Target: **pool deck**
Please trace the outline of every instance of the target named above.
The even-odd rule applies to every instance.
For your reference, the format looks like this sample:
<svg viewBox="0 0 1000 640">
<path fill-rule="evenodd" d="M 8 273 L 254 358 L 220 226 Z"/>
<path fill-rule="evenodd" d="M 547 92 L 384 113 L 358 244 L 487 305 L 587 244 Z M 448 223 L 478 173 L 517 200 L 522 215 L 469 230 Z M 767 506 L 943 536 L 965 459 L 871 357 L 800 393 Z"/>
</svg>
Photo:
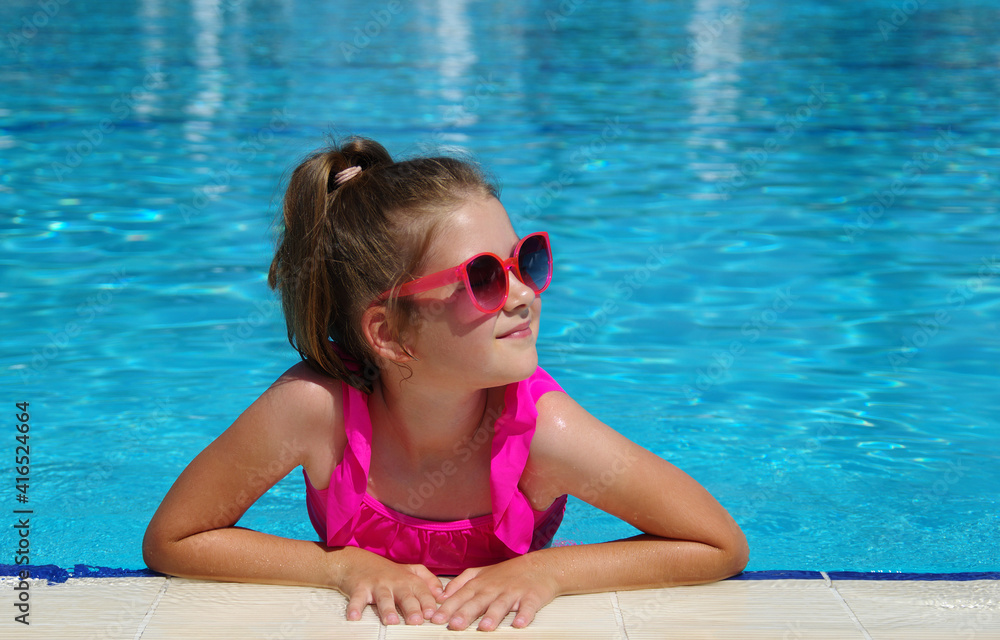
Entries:
<svg viewBox="0 0 1000 640">
<path fill-rule="evenodd" d="M 541 610 L 528 629 L 511 629 L 512 613 L 493 634 L 493 638 L 634 640 L 675 638 L 796 639 L 1000 639 L 1000 579 L 849 579 L 854 576 L 811 572 L 807 578 L 779 579 L 750 574 L 713 584 L 665 589 L 627 591 L 560 597 Z M 346 600 L 339 592 L 312 588 L 211 582 L 163 577 L 70 578 L 60 582 L 30 579 L 30 628 L 13 621 L 11 602 L 17 579 L 0 577 L 7 612 L 0 626 L 0 637 L 67 639 L 71 638 L 136 640 L 216 638 L 267 639 L 337 639 L 449 638 L 482 633 L 470 629 L 461 633 L 428 623 L 417 626 L 382 626 L 369 606 L 360 622 L 345 621 Z"/>
</svg>

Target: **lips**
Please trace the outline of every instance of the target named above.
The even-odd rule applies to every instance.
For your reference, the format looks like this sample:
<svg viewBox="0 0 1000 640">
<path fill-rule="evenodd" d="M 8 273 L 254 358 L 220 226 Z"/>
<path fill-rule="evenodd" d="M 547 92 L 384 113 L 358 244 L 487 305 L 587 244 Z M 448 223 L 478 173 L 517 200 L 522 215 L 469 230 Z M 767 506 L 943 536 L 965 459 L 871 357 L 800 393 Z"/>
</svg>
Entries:
<svg viewBox="0 0 1000 640">
<path fill-rule="evenodd" d="M 498 339 L 501 339 L 511 337 L 521 337 L 524 335 L 530 335 L 530 322 L 525 322 L 517 326 L 498 336 Z"/>
</svg>

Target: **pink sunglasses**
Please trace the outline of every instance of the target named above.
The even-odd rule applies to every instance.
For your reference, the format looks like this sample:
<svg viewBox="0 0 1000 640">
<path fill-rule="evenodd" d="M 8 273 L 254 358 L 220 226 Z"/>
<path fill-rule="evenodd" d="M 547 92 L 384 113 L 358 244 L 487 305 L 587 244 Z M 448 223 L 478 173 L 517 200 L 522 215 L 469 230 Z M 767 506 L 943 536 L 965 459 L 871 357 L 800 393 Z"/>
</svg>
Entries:
<svg viewBox="0 0 1000 640">
<path fill-rule="evenodd" d="M 548 234 L 544 232 L 537 232 L 526 236 L 519 241 L 511 257 L 505 260 L 492 253 L 486 252 L 475 255 L 458 266 L 417 278 L 401 285 L 395 294 L 400 297 L 407 296 L 432 290 L 462 280 L 466 287 L 466 291 L 476 308 L 485 313 L 494 313 L 503 307 L 509 295 L 509 281 L 505 273 L 511 269 L 519 280 L 529 287 L 537 294 L 543 292 L 548 286 L 552 278 L 553 263 Z M 381 294 L 377 301 L 384 301 L 393 293 L 389 290 Z"/>
</svg>

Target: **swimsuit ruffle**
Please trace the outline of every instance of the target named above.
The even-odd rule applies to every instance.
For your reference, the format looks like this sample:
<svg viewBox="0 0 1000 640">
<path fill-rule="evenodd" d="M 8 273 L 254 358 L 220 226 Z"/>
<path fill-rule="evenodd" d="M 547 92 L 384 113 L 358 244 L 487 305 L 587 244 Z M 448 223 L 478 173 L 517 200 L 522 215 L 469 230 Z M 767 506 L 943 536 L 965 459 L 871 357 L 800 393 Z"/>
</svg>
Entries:
<svg viewBox="0 0 1000 640">
<path fill-rule="evenodd" d="M 429 521 L 402 514 L 382 504 L 366 493 L 371 454 L 371 424 L 367 408 L 367 397 L 357 389 L 343 384 L 346 443 L 343 458 L 332 473 L 329 490 L 316 490 L 306 477 L 308 510 L 313 526 L 329 546 L 358 546 L 404 564 L 423 564 L 436 573 L 456 573 L 466 568 L 488 565 L 547 546 L 555 533 L 564 515 L 566 496 L 559 497 L 546 511 L 534 511 L 518 485 L 527 461 L 537 419 L 536 401 L 545 393 L 562 388 L 540 368 L 529 378 L 506 388 L 504 413 L 497 419 L 491 447 L 490 487 L 493 510 L 491 514 L 470 519 L 450 522 Z"/>
</svg>

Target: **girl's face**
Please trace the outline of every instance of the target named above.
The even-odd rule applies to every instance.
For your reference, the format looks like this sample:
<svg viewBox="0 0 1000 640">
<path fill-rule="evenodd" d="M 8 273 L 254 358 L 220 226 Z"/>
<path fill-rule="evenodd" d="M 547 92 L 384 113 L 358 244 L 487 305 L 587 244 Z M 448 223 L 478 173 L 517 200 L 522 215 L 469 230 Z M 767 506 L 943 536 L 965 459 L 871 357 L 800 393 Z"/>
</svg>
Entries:
<svg viewBox="0 0 1000 640">
<path fill-rule="evenodd" d="M 462 281 L 412 296 L 417 315 L 402 340 L 416 360 L 408 363 L 414 374 L 414 379 L 425 382 L 467 386 L 477 389 L 499 386 L 525 379 L 537 368 L 536 344 L 541 306 L 540 297 L 514 275 L 513 271 L 507 271 L 509 294 L 504 306 L 495 313 L 487 314 L 475 308 Z M 469 199 L 459 208 L 445 217 L 423 261 L 420 276 L 457 266 L 478 253 L 491 252 L 503 258 L 511 256 L 519 240 L 513 229 L 506 211 L 497 199 L 477 196 Z"/>
</svg>

